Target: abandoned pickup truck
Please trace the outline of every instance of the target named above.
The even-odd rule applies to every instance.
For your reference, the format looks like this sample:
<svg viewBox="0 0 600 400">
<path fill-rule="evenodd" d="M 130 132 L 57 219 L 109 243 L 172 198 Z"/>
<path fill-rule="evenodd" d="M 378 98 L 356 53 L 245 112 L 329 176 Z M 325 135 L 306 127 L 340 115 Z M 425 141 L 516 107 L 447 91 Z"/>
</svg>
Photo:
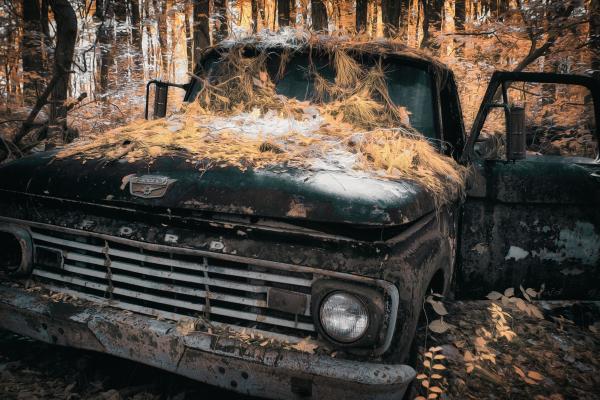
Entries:
<svg viewBox="0 0 600 400">
<path fill-rule="evenodd" d="M 548 298 L 597 298 L 600 291 L 600 165 L 596 157 L 600 111 L 600 83 L 586 76 L 495 72 L 467 139 L 454 74 L 439 62 L 413 50 L 376 44 L 348 48 L 353 64 L 382 66 L 390 100 L 405 110 L 410 123 L 439 152 L 470 168 L 467 186 L 442 203 L 416 179 L 386 179 L 326 166 L 307 169 L 283 163 L 252 168 L 192 161 L 184 151 L 152 158 L 104 157 L 59 156 L 61 149 L 29 156 L 0 167 L 0 264 L 3 276 L 0 288 L 0 327 L 50 343 L 113 354 L 242 393 L 271 398 L 400 398 L 416 374 L 408 361 L 426 293 L 459 297 L 483 297 L 491 290 L 521 285 L 545 285 Z M 296 99 L 308 108 L 319 83 L 310 72 L 316 70 L 331 84 L 338 81 L 328 64 L 330 57 L 313 45 L 247 42 L 239 50 L 248 57 L 264 53 L 269 76 L 260 74 L 248 84 L 263 89 L 271 79 L 278 96 Z M 593 118 L 575 120 L 574 126 L 589 131 L 582 156 L 548 151 L 541 139 L 549 137 L 535 118 L 555 118 L 573 113 L 534 115 L 524 112 L 543 101 L 535 97 L 522 101 L 535 84 L 560 86 L 548 95 L 584 93 L 582 101 L 561 102 L 561 107 L 578 104 Z M 228 67 L 221 60 L 233 45 L 225 43 L 206 52 L 192 82 L 177 86 L 186 90 L 185 101 L 191 103 L 204 95 L 203 88 Z M 169 84 L 155 81 L 154 115 L 164 118 Z M 486 128 L 497 110 L 500 114 L 490 129 Z M 554 120 L 552 129 L 560 130 L 561 121 Z M 275 156 L 284 151 L 266 146 Z M 277 67 L 285 57 L 287 69 Z M 129 139 L 121 144 L 131 150 Z"/>
</svg>

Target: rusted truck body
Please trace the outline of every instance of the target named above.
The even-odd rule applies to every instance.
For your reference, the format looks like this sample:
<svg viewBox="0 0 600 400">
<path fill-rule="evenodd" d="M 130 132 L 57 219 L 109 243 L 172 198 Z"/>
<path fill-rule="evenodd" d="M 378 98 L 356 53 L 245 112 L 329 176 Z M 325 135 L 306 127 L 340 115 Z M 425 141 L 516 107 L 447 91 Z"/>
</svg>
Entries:
<svg viewBox="0 0 600 400">
<path fill-rule="evenodd" d="M 114 354 L 238 392 L 270 398 L 400 398 L 416 374 L 407 361 L 426 293 L 478 297 L 495 288 L 545 282 L 556 296 L 595 297 L 599 286 L 600 184 L 598 159 L 555 159 L 539 155 L 486 161 L 477 157 L 478 135 L 490 107 L 504 107 L 513 139 L 520 136 L 508 100 L 495 97 L 496 90 L 516 81 L 553 82 L 582 85 L 591 91 L 596 121 L 599 115 L 600 85 L 588 77 L 547 74 L 495 73 L 468 140 L 464 131 L 460 103 L 452 71 L 437 62 L 413 51 L 385 55 L 388 63 L 411 79 L 401 84 L 429 95 L 425 103 L 430 122 L 421 122 L 441 151 L 473 167 L 466 200 L 458 197 L 440 209 L 418 182 L 357 178 L 341 171 L 268 168 L 242 171 L 233 167 L 217 167 L 200 172 L 201 166 L 187 163 L 184 156 L 160 157 L 150 165 L 141 161 L 130 163 L 99 160 L 55 159 L 53 151 L 30 156 L 0 167 L 0 265 L 4 273 L 0 289 L 0 327 L 50 343 Z M 332 302 L 351 310 L 352 321 L 336 320 L 326 313 Z M 185 86 L 187 101 L 193 101 L 196 82 Z M 317 352 L 301 351 L 304 344 L 319 342 Z M 181 330 L 184 321 L 192 321 L 193 329 Z M 513 142 L 507 146 L 509 151 L 523 150 Z M 577 267 L 579 274 L 560 273 Z M 305 52 L 296 50 L 297 57 L 307 57 Z"/>
</svg>

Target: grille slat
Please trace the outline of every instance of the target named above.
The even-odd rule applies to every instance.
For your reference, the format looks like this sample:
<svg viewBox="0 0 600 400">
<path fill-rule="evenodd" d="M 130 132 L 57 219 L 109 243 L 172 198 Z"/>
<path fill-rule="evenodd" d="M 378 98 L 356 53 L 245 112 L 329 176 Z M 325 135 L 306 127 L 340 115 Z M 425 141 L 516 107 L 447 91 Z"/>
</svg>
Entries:
<svg viewBox="0 0 600 400">
<path fill-rule="evenodd" d="M 45 271 L 35 270 L 32 274 L 42 277 L 57 281 L 69 283 L 89 288 L 107 293 L 110 292 L 115 295 L 119 295 L 130 298 L 144 300 L 152 302 L 186 309 L 200 313 L 205 309 L 204 305 L 170 298 L 163 297 L 116 287 L 111 289 L 108 285 L 94 282 L 74 277 Z M 219 307 L 210 307 L 211 314 L 215 314 L 252 321 L 306 330 L 314 330 L 314 325 L 305 323 L 297 323 L 283 319 L 227 309 Z"/>
<path fill-rule="evenodd" d="M 150 281 L 119 274 L 112 272 L 111 277 L 112 281 L 125 283 L 130 285 L 180 294 L 205 298 L 207 294 L 205 290 L 191 288 L 172 284 L 160 283 Z M 210 296 L 212 299 L 253 306 L 265 308 L 267 305 L 266 301 L 258 300 L 211 292 Z M 106 278 L 106 273 L 99 271 L 87 269 L 65 264 L 63 268 L 66 271 L 81 275 L 89 276 L 103 279 Z"/>
<path fill-rule="evenodd" d="M 269 287 L 263 286 L 251 285 L 247 284 L 216 279 L 207 279 L 200 275 L 193 275 L 184 273 L 153 269 L 148 267 L 143 267 L 128 263 L 117 261 L 111 261 L 110 266 L 111 269 L 116 269 L 164 279 L 176 280 L 183 282 L 221 287 L 256 293 L 266 293 Z M 77 261 L 104 267 L 106 260 L 104 259 L 69 252 L 64 255 L 65 260 Z"/>
<path fill-rule="evenodd" d="M 137 305 L 124 301 L 120 300 L 99 298 L 99 297 L 51 284 L 44 285 L 50 290 L 63 293 L 81 299 L 87 300 L 104 305 L 109 306 L 117 307 L 121 309 L 166 319 L 179 320 L 190 317 L 184 314 L 165 311 Z M 273 332 L 254 329 L 211 321 L 212 326 L 222 327 L 247 334 L 251 334 L 259 335 L 293 343 L 297 343 L 304 339 L 303 337 L 296 337 L 287 335 L 279 334 Z"/>
<path fill-rule="evenodd" d="M 204 271 L 216 273 L 224 275 L 245 277 L 251 279 L 255 279 L 301 286 L 311 287 L 312 283 L 311 280 L 281 275 L 235 269 L 211 265 L 210 263 L 205 265 L 142 254 L 110 248 L 105 252 L 110 256 L 121 257 L 127 259 L 167 266 L 198 271 Z M 101 254 L 105 253 L 104 247 L 91 245 L 78 242 L 61 239 L 41 234 L 34 233 L 33 238 L 39 240 L 72 248 L 76 248 Z"/>
<path fill-rule="evenodd" d="M 267 331 L 300 337 L 315 334 L 316 330 L 312 321 L 310 309 L 310 291 L 314 276 L 312 272 L 287 270 L 237 261 L 215 254 L 214 258 L 208 253 L 198 256 L 177 253 L 176 247 L 172 252 L 161 249 L 149 250 L 131 243 L 124 243 L 115 238 L 98 238 L 86 232 L 79 234 L 59 232 L 49 229 L 31 228 L 32 236 L 36 247 L 58 251 L 62 254 L 63 263 L 59 269 L 45 264 L 35 264 L 34 274 L 46 284 L 55 286 L 59 284 L 64 285 L 64 289 L 114 304 L 130 305 L 144 311 L 151 310 L 173 316 L 204 317 L 212 323 L 221 323 L 238 327 Z M 271 308 L 266 297 L 272 287 L 305 295 L 307 307 L 296 314 Z"/>
</svg>

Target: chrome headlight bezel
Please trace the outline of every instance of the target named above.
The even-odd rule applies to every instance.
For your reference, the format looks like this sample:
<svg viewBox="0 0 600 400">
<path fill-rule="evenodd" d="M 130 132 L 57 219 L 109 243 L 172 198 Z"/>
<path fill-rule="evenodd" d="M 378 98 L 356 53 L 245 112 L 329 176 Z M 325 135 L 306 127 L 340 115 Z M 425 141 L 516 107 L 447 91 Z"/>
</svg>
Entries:
<svg viewBox="0 0 600 400">
<path fill-rule="evenodd" d="M 7 234 L 13 237 L 17 243 L 21 253 L 18 265 L 9 265 L 2 267 L 3 271 L 13 276 L 26 276 L 30 275 L 33 269 L 33 241 L 30 233 L 27 228 L 13 224 L 0 224 L 0 232 Z"/>
</svg>

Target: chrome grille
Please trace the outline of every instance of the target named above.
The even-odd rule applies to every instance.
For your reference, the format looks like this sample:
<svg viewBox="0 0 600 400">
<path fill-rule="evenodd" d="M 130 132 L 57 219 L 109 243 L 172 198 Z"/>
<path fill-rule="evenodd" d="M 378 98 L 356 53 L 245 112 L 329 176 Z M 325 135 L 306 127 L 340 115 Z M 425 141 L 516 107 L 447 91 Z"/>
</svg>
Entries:
<svg viewBox="0 0 600 400">
<path fill-rule="evenodd" d="M 215 253 L 214 257 L 183 254 L 146 249 L 141 246 L 92 235 L 31 227 L 35 247 L 61 251 L 64 262 L 61 269 L 36 263 L 33 274 L 51 288 L 83 298 L 105 300 L 108 304 L 130 310 L 175 319 L 186 317 L 204 317 L 212 322 L 300 337 L 316 334 L 310 313 L 310 293 L 315 274 L 311 272 L 286 270 L 220 258 L 220 254 Z M 307 306 L 303 313 L 293 314 L 269 308 L 266 297 L 271 287 L 303 294 L 307 299 Z"/>
</svg>

